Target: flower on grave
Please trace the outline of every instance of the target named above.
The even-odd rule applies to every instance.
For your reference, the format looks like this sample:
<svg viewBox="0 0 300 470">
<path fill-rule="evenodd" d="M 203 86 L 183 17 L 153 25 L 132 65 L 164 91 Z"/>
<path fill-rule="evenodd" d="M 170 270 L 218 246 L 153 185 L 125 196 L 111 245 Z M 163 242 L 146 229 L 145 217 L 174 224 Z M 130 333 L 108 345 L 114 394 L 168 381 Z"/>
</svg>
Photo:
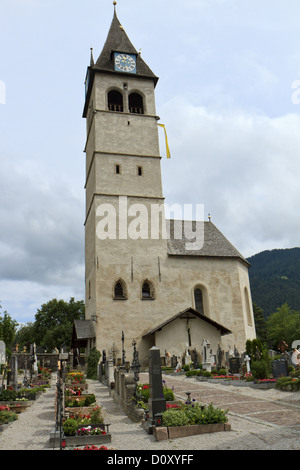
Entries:
<svg viewBox="0 0 300 470">
<path fill-rule="evenodd" d="M 173 404 L 167 403 L 166 405 L 166 409 L 175 408 L 180 408 L 180 405 L 176 404 L 177 403 Z"/>
<path fill-rule="evenodd" d="M 90 426 L 84 426 L 86 427 L 81 427 L 81 428 L 77 430 L 77 434 L 80 435 L 95 435 L 99 434 L 104 435 L 107 433 L 101 428 L 97 427 L 93 428 Z"/>
<path fill-rule="evenodd" d="M 10 411 L 10 409 L 8 405 L 4 405 L 0 406 L 0 411 Z"/>
<path fill-rule="evenodd" d="M 94 445 L 88 446 L 90 445 L 86 445 L 83 449 L 79 448 L 75 448 L 72 450 L 107 450 L 109 449 L 105 446 L 102 446 L 98 447 Z"/>
</svg>

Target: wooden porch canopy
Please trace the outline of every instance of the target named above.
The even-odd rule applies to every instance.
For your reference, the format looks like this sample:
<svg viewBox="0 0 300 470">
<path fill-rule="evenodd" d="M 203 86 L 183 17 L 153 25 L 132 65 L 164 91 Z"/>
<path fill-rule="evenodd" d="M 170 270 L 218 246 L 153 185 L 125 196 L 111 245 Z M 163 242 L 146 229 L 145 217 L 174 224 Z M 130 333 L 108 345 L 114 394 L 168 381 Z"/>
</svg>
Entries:
<svg viewBox="0 0 300 470">
<path fill-rule="evenodd" d="M 91 340 L 95 338 L 95 333 L 92 321 L 90 320 L 74 320 L 73 327 L 71 344 L 71 348 L 78 349 L 82 348 L 86 348 L 89 340 Z"/>
</svg>

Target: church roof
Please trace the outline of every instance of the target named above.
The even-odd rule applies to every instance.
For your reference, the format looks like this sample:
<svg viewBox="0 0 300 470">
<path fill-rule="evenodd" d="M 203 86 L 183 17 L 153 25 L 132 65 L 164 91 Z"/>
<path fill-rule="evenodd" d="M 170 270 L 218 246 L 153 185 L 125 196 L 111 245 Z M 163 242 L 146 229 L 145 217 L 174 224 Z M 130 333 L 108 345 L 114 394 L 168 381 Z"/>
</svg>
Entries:
<svg viewBox="0 0 300 470">
<path fill-rule="evenodd" d="M 126 33 L 117 16 L 116 10 L 115 8 L 114 15 L 108 35 L 102 51 L 98 59 L 92 68 L 96 71 L 119 73 L 114 71 L 114 65 L 111 56 L 112 52 L 120 52 L 137 55 L 137 71 L 135 75 L 145 77 L 152 78 L 156 85 L 158 79 L 141 57 L 131 42 Z"/>
<path fill-rule="evenodd" d="M 200 222 L 199 231 L 204 229 L 204 234 L 202 230 L 201 232 L 203 239 L 200 239 L 199 248 L 197 249 L 186 249 L 194 240 L 189 240 L 184 236 L 185 232 L 185 223 L 188 221 L 181 221 L 168 220 L 167 223 L 170 228 L 170 237 L 168 241 L 168 255 L 173 256 L 187 256 L 227 258 L 237 258 L 249 266 L 248 262 L 241 254 L 227 239 L 217 228 L 211 221 Z M 178 223 L 181 230 L 182 236 L 178 239 L 175 238 L 174 222 Z M 196 220 L 191 222 L 192 231 L 196 233 Z"/>
<path fill-rule="evenodd" d="M 142 336 L 145 337 L 152 334 L 153 334 L 160 330 L 164 327 L 178 318 L 185 315 L 186 316 L 190 314 L 193 318 L 194 317 L 198 318 L 210 324 L 220 331 L 222 336 L 225 335 L 233 333 L 227 328 L 206 316 L 197 311 L 192 308 L 188 308 L 178 313 L 166 320 L 162 323 L 148 331 Z"/>
</svg>

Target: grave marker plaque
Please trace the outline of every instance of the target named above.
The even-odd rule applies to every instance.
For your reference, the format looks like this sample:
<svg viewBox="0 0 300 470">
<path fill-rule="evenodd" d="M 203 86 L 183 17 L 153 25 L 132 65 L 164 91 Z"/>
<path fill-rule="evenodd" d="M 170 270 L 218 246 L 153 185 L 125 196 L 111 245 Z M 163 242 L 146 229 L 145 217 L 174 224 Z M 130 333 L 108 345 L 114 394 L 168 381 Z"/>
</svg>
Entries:
<svg viewBox="0 0 300 470">
<path fill-rule="evenodd" d="M 288 368 L 287 360 L 285 359 L 277 359 L 279 360 L 272 361 L 271 365 L 272 367 L 272 374 L 274 378 L 278 378 L 289 375 Z"/>
<path fill-rule="evenodd" d="M 240 358 L 238 357 L 232 357 L 230 358 L 229 359 L 229 369 L 230 373 L 234 374 L 238 374 L 240 371 Z"/>
</svg>

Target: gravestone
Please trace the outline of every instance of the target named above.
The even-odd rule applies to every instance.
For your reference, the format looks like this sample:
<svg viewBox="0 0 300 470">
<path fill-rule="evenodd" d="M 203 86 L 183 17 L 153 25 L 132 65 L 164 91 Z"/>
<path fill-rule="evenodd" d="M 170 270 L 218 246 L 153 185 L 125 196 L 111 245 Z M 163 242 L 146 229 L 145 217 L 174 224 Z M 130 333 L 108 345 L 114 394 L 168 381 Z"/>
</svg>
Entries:
<svg viewBox="0 0 300 470">
<path fill-rule="evenodd" d="M 192 359 L 188 348 L 186 348 L 185 353 L 183 358 L 184 362 L 184 365 L 190 365 L 192 361 Z"/>
<path fill-rule="evenodd" d="M 12 378 L 12 384 L 13 388 L 16 392 L 18 384 L 18 361 L 17 356 L 13 354 L 11 357 L 11 371 L 12 375 L 11 380 Z"/>
<path fill-rule="evenodd" d="M 198 353 L 195 347 L 192 352 L 192 360 L 194 369 L 199 369 L 199 366 Z"/>
<path fill-rule="evenodd" d="M 229 358 L 229 372 L 233 374 L 238 374 L 240 371 L 240 358 L 238 357 L 233 357 Z"/>
<path fill-rule="evenodd" d="M 285 359 L 277 359 L 279 360 L 272 361 L 271 365 L 272 367 L 272 374 L 274 378 L 278 378 L 289 375 L 288 368 L 287 360 Z"/>
<path fill-rule="evenodd" d="M 1 339 L 0 341 L 0 365 L 6 363 L 6 349 L 5 344 Z"/>
<path fill-rule="evenodd" d="M 176 368 L 177 362 L 177 358 L 174 354 L 171 358 L 171 366 L 174 370 Z"/>
<path fill-rule="evenodd" d="M 218 345 L 218 347 L 216 357 L 216 365 L 218 370 L 224 367 L 225 365 L 225 355 L 224 350 L 221 349 L 220 345 Z"/>
<path fill-rule="evenodd" d="M 246 366 L 247 370 L 247 373 L 250 373 L 250 358 L 247 354 L 245 357 Z"/>
<path fill-rule="evenodd" d="M 155 415 L 158 413 L 163 413 L 166 409 L 166 401 L 164 397 L 163 390 L 162 374 L 161 369 L 161 365 L 160 350 L 154 346 L 150 349 L 149 360 L 149 386 L 150 396 L 148 401 L 149 409 L 149 418 L 154 426 L 155 420 Z"/>
</svg>

